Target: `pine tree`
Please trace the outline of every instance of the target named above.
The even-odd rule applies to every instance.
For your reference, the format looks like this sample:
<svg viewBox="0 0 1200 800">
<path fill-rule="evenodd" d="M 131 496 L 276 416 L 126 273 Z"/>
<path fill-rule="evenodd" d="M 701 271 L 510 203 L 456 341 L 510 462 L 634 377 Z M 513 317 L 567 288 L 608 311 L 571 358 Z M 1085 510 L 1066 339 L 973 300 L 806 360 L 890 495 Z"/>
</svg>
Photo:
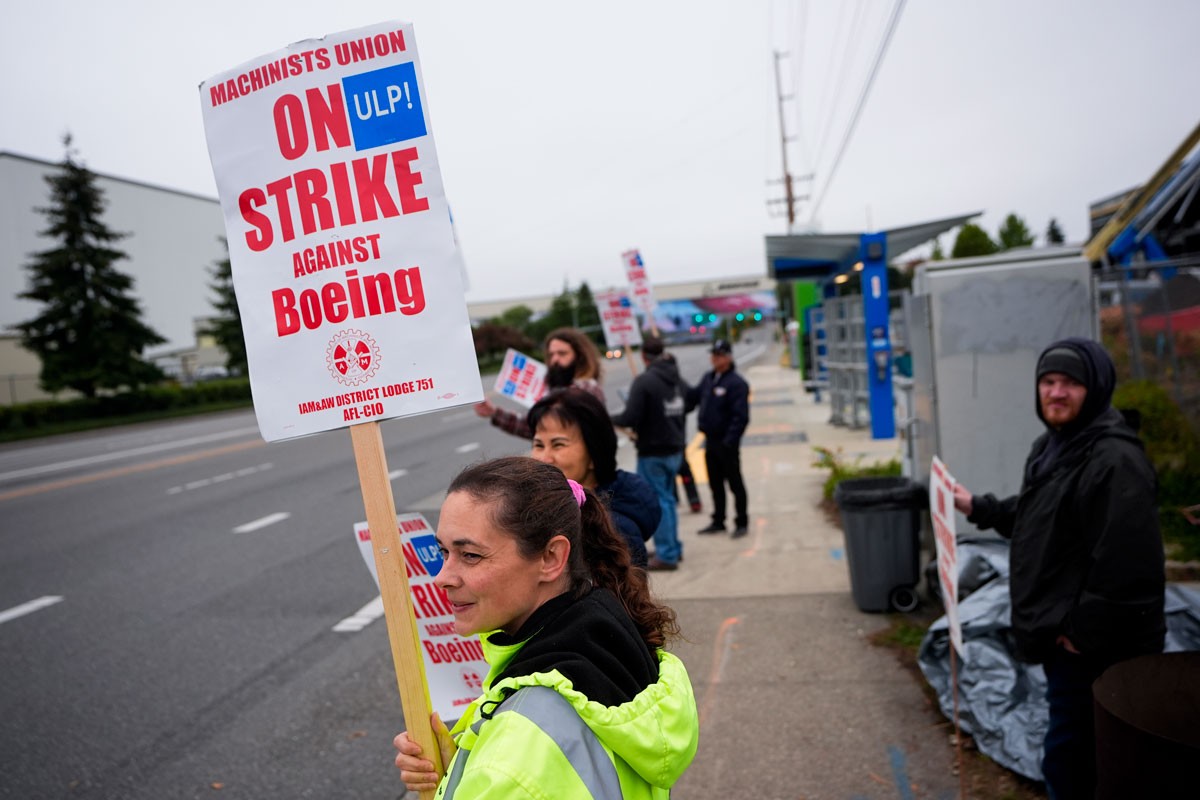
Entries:
<svg viewBox="0 0 1200 800">
<path fill-rule="evenodd" d="M 1065 241 L 1065 237 L 1055 218 L 1051 218 L 1045 234 L 1045 238 L 1047 245 L 1062 245 Z"/>
<path fill-rule="evenodd" d="M 577 323 L 579 328 L 587 333 L 595 340 L 602 341 L 603 337 L 600 317 L 594 296 L 587 282 L 583 281 L 576 292 Z"/>
<path fill-rule="evenodd" d="M 140 304 L 131 294 L 134 280 L 113 266 L 128 255 L 111 246 L 127 235 L 109 230 L 101 219 L 106 203 L 93 173 L 75 160 L 69 134 L 64 139 L 65 156 L 60 173 L 45 178 L 51 189 L 51 206 L 38 210 L 46 216 L 49 226 L 40 233 L 59 246 L 33 254 L 33 260 L 24 266 L 29 272 L 29 288 L 18 296 L 44 304 L 36 317 L 17 325 L 23 346 L 41 359 L 40 386 L 52 393 L 69 387 L 91 398 L 101 389 L 135 388 L 162 379 L 162 371 L 141 357 L 145 348 L 166 341 L 142 321 Z"/>
<path fill-rule="evenodd" d="M 214 337 L 217 343 L 226 352 L 226 366 L 232 374 L 246 375 L 248 371 L 246 347 L 241 317 L 234 289 L 231 262 L 228 256 L 227 241 L 221 236 L 221 240 L 226 249 L 226 258 L 216 262 L 210 272 L 213 280 L 208 287 L 215 292 L 216 296 L 212 302 L 216 315 L 203 332 Z"/>
<path fill-rule="evenodd" d="M 968 223 L 963 225 L 956 237 L 951 253 L 951 258 L 959 258 L 973 256 L 989 255 L 997 252 L 997 246 L 982 228 L 972 223 Z"/>
<path fill-rule="evenodd" d="M 1015 214 L 1009 213 L 998 233 L 999 241 L 1001 250 L 1006 250 L 1023 247 L 1030 247 L 1034 242 L 1034 237 L 1023 220 Z"/>
</svg>

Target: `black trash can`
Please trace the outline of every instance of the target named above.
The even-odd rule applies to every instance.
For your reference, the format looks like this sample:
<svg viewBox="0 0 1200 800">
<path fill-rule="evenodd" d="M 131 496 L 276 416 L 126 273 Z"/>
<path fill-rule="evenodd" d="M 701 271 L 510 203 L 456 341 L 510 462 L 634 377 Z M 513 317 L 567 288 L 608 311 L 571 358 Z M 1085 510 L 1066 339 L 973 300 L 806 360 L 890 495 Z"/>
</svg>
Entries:
<svg viewBox="0 0 1200 800">
<path fill-rule="evenodd" d="M 1195 769 L 1200 760 L 1200 652 L 1191 651 L 1142 656 L 1111 666 L 1093 685 L 1097 763 L 1097 799 L 1102 800 L 1141 797 L 1168 800 L 1200 796 Z"/>
<path fill-rule="evenodd" d="M 919 514 L 925 494 L 921 487 L 906 478 L 882 477 L 843 480 L 835 487 L 834 498 L 839 508 L 843 527 L 853 600 L 863 612 L 908 611 L 915 609 L 919 602 L 916 587 L 919 580 Z"/>
</svg>

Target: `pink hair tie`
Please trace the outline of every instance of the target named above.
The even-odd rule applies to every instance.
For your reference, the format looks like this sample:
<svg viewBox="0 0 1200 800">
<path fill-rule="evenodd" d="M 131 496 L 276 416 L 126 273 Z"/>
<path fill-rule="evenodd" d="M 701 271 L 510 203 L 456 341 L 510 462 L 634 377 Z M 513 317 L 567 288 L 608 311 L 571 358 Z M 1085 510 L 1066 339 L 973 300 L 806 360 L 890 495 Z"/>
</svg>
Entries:
<svg viewBox="0 0 1200 800">
<path fill-rule="evenodd" d="M 586 496 L 584 488 L 577 482 L 571 479 L 567 479 L 578 506 L 582 507 L 586 500 Z"/>
</svg>

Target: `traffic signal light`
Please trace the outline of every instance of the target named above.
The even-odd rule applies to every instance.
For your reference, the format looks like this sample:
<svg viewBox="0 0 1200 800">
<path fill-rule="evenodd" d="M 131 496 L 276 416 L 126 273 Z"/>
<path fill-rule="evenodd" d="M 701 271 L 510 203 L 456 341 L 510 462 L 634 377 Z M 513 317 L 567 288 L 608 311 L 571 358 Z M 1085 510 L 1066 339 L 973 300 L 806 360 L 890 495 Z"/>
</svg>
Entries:
<svg viewBox="0 0 1200 800">
<path fill-rule="evenodd" d="M 739 322 L 741 322 L 745 320 L 745 316 L 743 312 L 739 312 L 735 315 L 735 319 Z"/>
<path fill-rule="evenodd" d="M 704 315 L 699 313 L 693 314 L 693 318 L 696 323 L 700 323 L 704 321 Z"/>
<path fill-rule="evenodd" d="M 756 309 L 753 313 L 753 318 L 755 322 L 761 321 L 763 317 L 762 312 Z"/>
</svg>

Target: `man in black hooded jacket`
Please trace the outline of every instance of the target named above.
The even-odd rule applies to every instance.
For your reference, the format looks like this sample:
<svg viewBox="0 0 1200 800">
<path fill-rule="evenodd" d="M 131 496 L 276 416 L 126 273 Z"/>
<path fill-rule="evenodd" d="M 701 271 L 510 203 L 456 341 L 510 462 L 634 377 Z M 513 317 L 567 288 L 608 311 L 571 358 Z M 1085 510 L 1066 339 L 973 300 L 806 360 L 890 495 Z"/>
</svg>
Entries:
<svg viewBox="0 0 1200 800">
<path fill-rule="evenodd" d="M 1116 381 L 1112 359 L 1097 342 L 1072 337 L 1054 343 L 1040 355 L 1037 368 L 1037 414 L 1048 430 L 1033 443 L 1019 495 L 1001 500 L 990 494 L 974 495 L 960 485 L 955 487 L 955 506 L 981 529 L 993 528 L 1011 540 L 1010 573 L 1011 621 L 1018 658 L 1045 666 L 1049 713 L 1042 767 L 1051 800 L 1093 797 L 1095 785 L 1095 753 L 1091 685 L 1109 665 L 1138 655 L 1162 651 L 1164 639 L 1164 556 L 1155 503 L 1156 478 L 1139 439 L 1110 402 Z"/>
</svg>

